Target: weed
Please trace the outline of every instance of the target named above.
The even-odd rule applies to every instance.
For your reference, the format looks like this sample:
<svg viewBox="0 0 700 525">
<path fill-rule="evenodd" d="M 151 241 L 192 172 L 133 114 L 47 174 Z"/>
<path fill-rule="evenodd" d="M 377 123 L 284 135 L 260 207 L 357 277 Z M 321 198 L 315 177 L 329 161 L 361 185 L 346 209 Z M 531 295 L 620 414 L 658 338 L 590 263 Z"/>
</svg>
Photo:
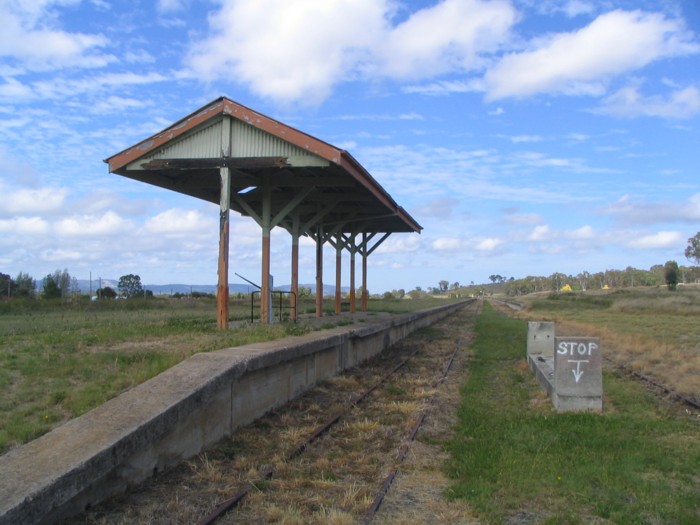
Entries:
<svg viewBox="0 0 700 525">
<path fill-rule="evenodd" d="M 582 523 L 604 518 L 616 523 L 690 523 L 697 519 L 698 511 L 696 466 L 700 460 L 700 441 L 687 439 L 687 435 L 697 435 L 697 425 L 687 420 L 667 417 L 660 408 L 657 401 L 638 384 L 606 373 L 603 378 L 606 397 L 615 408 L 603 414 L 582 413 L 557 414 L 548 406 L 539 406 L 530 402 L 540 391 L 533 377 L 522 377 L 520 363 L 524 355 L 525 323 L 496 313 L 486 304 L 476 324 L 477 338 L 470 376 L 463 388 L 463 403 L 459 412 L 458 436 L 448 445 L 452 455 L 446 466 L 447 473 L 456 481 L 451 495 L 467 500 L 488 522 L 501 523 L 523 512 L 547 523 Z"/>
</svg>

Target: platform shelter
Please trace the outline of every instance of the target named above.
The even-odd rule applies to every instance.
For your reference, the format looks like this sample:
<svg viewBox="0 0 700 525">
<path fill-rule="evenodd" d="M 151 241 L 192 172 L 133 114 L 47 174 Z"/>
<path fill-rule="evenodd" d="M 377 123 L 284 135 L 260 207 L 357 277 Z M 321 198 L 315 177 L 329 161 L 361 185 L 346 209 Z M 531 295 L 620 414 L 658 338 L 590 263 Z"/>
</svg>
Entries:
<svg viewBox="0 0 700 525">
<path fill-rule="evenodd" d="M 323 283 L 323 245 L 328 242 L 336 249 L 336 313 L 341 311 L 341 256 L 343 251 L 350 253 L 350 309 L 355 312 L 355 255 L 362 256 L 362 310 L 367 309 L 367 260 L 370 254 L 393 233 L 419 233 L 423 229 L 348 152 L 248 108 L 222 96 L 158 133 L 106 159 L 110 172 L 218 204 L 220 208 L 217 317 L 219 328 L 228 328 L 229 220 L 231 210 L 255 220 L 262 230 L 261 307 L 261 323 L 269 320 L 270 231 L 278 226 L 287 230 L 292 237 L 291 270 L 292 298 L 298 295 L 298 253 L 300 236 L 308 236 L 316 242 L 316 316 L 322 316 Z"/>
</svg>

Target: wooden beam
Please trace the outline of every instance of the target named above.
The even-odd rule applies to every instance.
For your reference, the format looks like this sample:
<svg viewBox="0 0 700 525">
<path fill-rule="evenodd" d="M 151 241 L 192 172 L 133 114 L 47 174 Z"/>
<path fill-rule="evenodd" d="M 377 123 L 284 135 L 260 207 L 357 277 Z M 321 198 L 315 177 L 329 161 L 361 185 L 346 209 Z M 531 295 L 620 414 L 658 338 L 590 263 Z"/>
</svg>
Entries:
<svg viewBox="0 0 700 525">
<path fill-rule="evenodd" d="M 319 226 L 317 230 L 316 239 L 316 317 L 321 318 L 323 315 L 323 234 L 322 227 Z"/>
<path fill-rule="evenodd" d="M 218 268 L 217 303 L 217 327 L 224 330 L 228 329 L 229 307 L 229 292 L 228 283 L 229 261 L 229 230 L 230 226 L 229 222 L 230 214 L 230 169 L 221 167 L 220 172 L 221 182 L 220 207 L 219 247 Z"/>
<path fill-rule="evenodd" d="M 335 284 L 336 282 L 335 291 L 335 312 L 338 316 L 341 312 L 342 301 L 341 300 L 341 286 L 342 254 L 342 247 L 341 236 L 342 235 L 338 234 L 336 244 L 336 273 Z"/>
<path fill-rule="evenodd" d="M 226 168 L 239 169 L 249 169 L 282 168 L 291 167 L 287 157 L 231 157 L 223 156 L 219 158 L 194 158 L 172 159 L 154 159 L 140 165 L 143 169 L 152 171 L 165 170 L 181 170 Z"/>
</svg>

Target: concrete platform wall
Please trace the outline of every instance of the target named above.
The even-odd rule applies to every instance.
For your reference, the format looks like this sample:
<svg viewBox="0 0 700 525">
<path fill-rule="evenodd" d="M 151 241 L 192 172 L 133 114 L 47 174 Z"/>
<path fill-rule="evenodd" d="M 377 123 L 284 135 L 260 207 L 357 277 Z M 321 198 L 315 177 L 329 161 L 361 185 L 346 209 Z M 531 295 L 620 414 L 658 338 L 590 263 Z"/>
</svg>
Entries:
<svg viewBox="0 0 700 525">
<path fill-rule="evenodd" d="M 416 330 L 433 324 L 467 305 L 463 302 L 395 317 L 376 323 L 338 328 L 296 337 L 197 354 L 157 376 L 39 438 L 0 457 L 0 525 L 21 524 L 49 524 L 77 513 L 143 480 L 157 472 L 193 456 L 233 433 L 236 428 L 248 424 L 268 411 L 289 401 L 314 385 L 377 354 Z"/>
</svg>

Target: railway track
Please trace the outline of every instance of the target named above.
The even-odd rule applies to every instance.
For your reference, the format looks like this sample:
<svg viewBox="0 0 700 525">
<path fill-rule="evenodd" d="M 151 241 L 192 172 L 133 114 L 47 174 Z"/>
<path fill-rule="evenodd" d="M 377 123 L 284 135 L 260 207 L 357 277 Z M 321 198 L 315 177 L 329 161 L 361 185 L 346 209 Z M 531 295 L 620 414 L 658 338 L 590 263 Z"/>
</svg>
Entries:
<svg viewBox="0 0 700 525">
<path fill-rule="evenodd" d="M 138 489 L 93 509 L 81 518 L 83 523 L 188 523 L 192 524 L 277 522 L 302 523 L 371 523 L 399 473 L 402 461 L 410 455 L 411 445 L 426 419 L 430 419 L 440 403 L 439 390 L 452 368 L 464 367 L 467 360 L 466 351 L 479 302 L 474 303 L 435 326 L 416 333 L 366 364 L 321 385 L 297 400 L 242 429 L 216 449 L 171 471 L 161 474 Z"/>
</svg>

